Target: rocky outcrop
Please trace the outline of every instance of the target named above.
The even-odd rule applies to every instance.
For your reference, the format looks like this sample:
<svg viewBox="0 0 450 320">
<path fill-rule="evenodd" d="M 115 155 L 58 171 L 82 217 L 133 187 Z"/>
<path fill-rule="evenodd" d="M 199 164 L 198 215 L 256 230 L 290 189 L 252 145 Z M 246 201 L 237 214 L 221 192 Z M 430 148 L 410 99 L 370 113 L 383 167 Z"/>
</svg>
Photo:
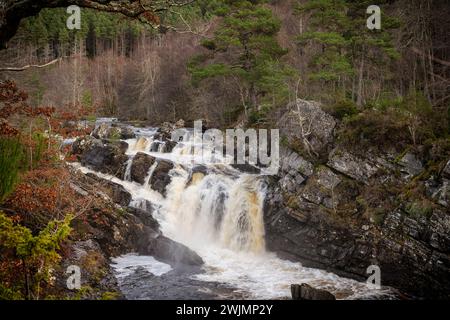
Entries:
<svg viewBox="0 0 450 320">
<path fill-rule="evenodd" d="M 73 142 L 72 147 L 72 154 L 77 155 L 81 155 L 85 152 L 95 147 L 102 147 L 103 145 L 102 141 L 98 139 L 88 135 L 89 136 L 84 136 L 77 139 Z"/>
<path fill-rule="evenodd" d="M 174 267 L 181 265 L 195 266 L 199 266 L 203 264 L 203 261 L 200 256 L 187 247 L 166 237 L 160 232 L 158 222 L 153 218 L 149 212 L 134 208 L 128 208 L 127 211 L 131 213 L 141 221 L 144 226 L 136 234 L 132 234 L 135 245 L 135 251 L 144 255 L 151 255 L 160 260 L 169 264 Z"/>
<path fill-rule="evenodd" d="M 261 171 L 261 169 L 250 164 L 232 164 L 231 166 L 236 169 L 242 172 L 250 174 L 259 174 Z"/>
<path fill-rule="evenodd" d="M 300 285 L 296 284 L 291 285 L 291 291 L 292 299 L 295 300 L 336 300 L 335 296 L 326 290 L 316 289 L 312 287 L 307 284 L 304 283 Z"/>
<path fill-rule="evenodd" d="M 92 134 L 93 137 L 100 139 L 105 139 L 114 140 L 125 139 L 123 140 L 135 138 L 135 134 L 134 134 L 133 130 L 128 127 L 124 126 L 119 126 L 118 124 L 110 123 L 100 123 L 95 129 Z"/>
<path fill-rule="evenodd" d="M 174 167 L 173 163 L 169 161 L 165 160 L 159 159 L 150 181 L 150 184 L 153 190 L 157 191 L 163 195 L 164 197 L 166 194 L 166 187 L 170 184 L 171 180 L 169 173 Z"/>
<path fill-rule="evenodd" d="M 173 266 L 178 266 L 182 265 L 191 266 L 200 266 L 204 263 L 196 253 L 185 246 L 164 236 L 160 230 L 159 223 L 152 217 L 152 212 L 130 207 L 120 207 L 114 206 L 109 200 L 102 198 L 102 206 L 89 211 L 82 217 L 77 218 L 72 222 L 72 226 L 75 232 L 72 237 L 81 243 L 88 243 L 91 247 L 95 248 L 96 254 L 107 261 L 111 257 L 115 257 L 126 253 L 135 252 L 145 255 L 152 255 L 156 258 Z M 69 255 L 69 262 L 80 261 L 82 258 L 79 254 L 77 258 Z M 105 192 L 105 187 L 103 182 L 97 189 L 97 193 Z M 91 175 L 86 179 L 94 179 Z M 73 247 L 76 252 L 80 251 Z"/>
<path fill-rule="evenodd" d="M 363 183 L 367 183 L 372 176 L 376 173 L 378 169 L 377 166 L 367 159 L 363 159 L 348 152 L 337 148 L 332 151 L 332 152 L 329 156 L 328 166 L 358 181 Z"/>
<path fill-rule="evenodd" d="M 115 183 L 109 180 L 103 179 L 92 173 L 86 174 L 86 178 L 89 179 L 88 183 L 92 185 L 100 185 L 105 193 L 113 202 L 118 204 L 122 206 L 128 206 L 130 203 L 132 198 L 131 194 L 127 191 L 125 189 L 122 185 Z"/>
<path fill-rule="evenodd" d="M 123 178 L 125 168 L 128 157 L 125 153 L 128 145 L 124 142 L 118 141 L 114 143 L 103 143 L 105 142 L 89 136 L 85 136 L 76 140 L 72 147 L 72 153 L 77 156 L 82 165 L 103 173 L 111 174 L 120 178 Z"/>
<path fill-rule="evenodd" d="M 442 298 L 450 298 L 450 246 L 448 236 L 450 232 L 450 215 L 448 211 L 449 196 L 448 189 L 450 168 L 449 161 L 442 166 L 440 172 L 432 174 L 428 180 L 423 179 L 428 170 L 423 154 L 412 150 L 398 154 L 391 150 L 385 152 L 352 148 L 333 140 L 333 133 L 329 130 L 318 140 L 325 143 L 314 145 L 324 152 L 318 157 L 311 157 L 292 151 L 296 147 L 280 149 L 280 170 L 278 176 L 268 178 L 268 188 L 264 209 L 264 217 L 267 248 L 282 257 L 301 262 L 306 266 L 321 268 L 359 280 L 367 279 L 366 269 L 372 264 L 380 266 L 382 284 L 394 287 L 412 295 Z M 288 137 L 295 137 L 298 126 L 286 119 L 281 122 L 282 129 Z M 330 121 L 328 114 L 322 123 L 333 126 L 337 121 Z M 318 104 L 310 103 L 306 109 L 318 108 Z M 313 113 L 319 116 L 323 113 L 317 110 Z"/>
<path fill-rule="evenodd" d="M 146 178 L 149 172 L 149 170 L 155 161 L 155 158 L 147 154 L 143 153 L 137 153 L 133 159 L 133 161 L 131 167 L 131 173 L 130 171 L 132 181 L 135 181 L 141 184 L 144 184 Z"/>
<path fill-rule="evenodd" d="M 143 253 L 151 255 L 162 261 L 166 262 L 175 268 L 180 265 L 184 265 L 199 266 L 203 264 L 202 258 L 196 253 L 185 246 L 170 239 L 162 235 L 161 235 L 153 241 Z"/>
<path fill-rule="evenodd" d="M 288 105 L 284 110 L 280 110 L 279 125 L 280 131 L 280 135 L 285 137 L 291 145 L 308 143 L 311 153 L 320 154 L 327 153 L 329 148 L 333 141 L 333 137 L 337 122 L 332 116 L 322 110 L 319 103 L 315 102 L 298 99 L 297 101 Z"/>
</svg>

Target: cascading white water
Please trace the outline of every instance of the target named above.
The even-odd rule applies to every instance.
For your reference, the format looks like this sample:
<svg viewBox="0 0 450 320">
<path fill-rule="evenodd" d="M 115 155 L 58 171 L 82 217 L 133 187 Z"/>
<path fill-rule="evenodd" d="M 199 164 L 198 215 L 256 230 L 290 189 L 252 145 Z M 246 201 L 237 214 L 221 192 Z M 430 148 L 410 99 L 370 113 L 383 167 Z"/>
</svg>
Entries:
<svg viewBox="0 0 450 320">
<path fill-rule="evenodd" d="M 132 165 L 134 158 L 134 156 L 130 156 L 128 160 L 126 165 L 126 169 L 124 175 L 124 180 L 127 181 L 131 181 L 131 171 Z"/>
<path fill-rule="evenodd" d="M 184 142 L 177 145 L 171 153 L 150 152 L 156 129 L 134 129 L 138 137 L 127 141 L 129 145 L 127 153 L 131 160 L 137 152 L 147 153 L 157 158 L 170 160 L 175 163 L 175 167 L 170 173 L 172 182 L 167 186 L 165 198 L 151 188 L 150 181 L 157 165 L 157 160 L 151 167 L 143 185 L 138 184 L 125 177 L 125 181 L 100 173 L 95 174 L 121 184 L 132 194 L 132 206 L 144 209 L 151 203 L 155 217 L 160 222 L 163 233 L 167 236 L 188 246 L 197 252 L 205 262 L 205 273 L 195 275 L 196 280 L 215 281 L 229 284 L 239 289 L 250 298 L 265 299 L 284 298 L 290 296 L 290 284 L 306 282 L 316 287 L 329 290 L 339 298 L 361 298 L 389 293 L 386 291 L 376 291 L 367 284 L 344 278 L 321 270 L 303 267 L 300 263 L 295 263 L 279 259 L 274 254 L 266 252 L 265 247 L 263 213 L 263 203 L 265 195 L 265 186 L 260 176 L 240 173 L 228 165 L 205 166 L 206 170 L 192 172 L 193 166 L 179 164 L 181 157 L 191 156 L 193 160 L 199 161 L 200 156 L 194 147 L 198 142 L 192 140 L 186 141 L 187 133 Z M 120 261 L 121 269 L 127 260 L 126 256 Z M 153 259 L 147 259 L 146 262 L 150 270 Z M 130 264 L 140 259 L 131 255 Z M 86 168 L 79 168 L 84 172 L 93 172 Z M 160 270 L 160 265 L 156 261 L 155 269 Z"/>
<path fill-rule="evenodd" d="M 189 173 L 178 167 L 172 173 L 172 182 L 168 188 L 167 197 L 162 209 L 164 217 L 163 226 L 165 232 L 177 240 L 186 244 L 196 249 L 200 249 L 205 242 L 212 243 L 224 248 L 228 248 L 236 251 L 253 252 L 257 253 L 264 252 L 264 229 L 262 211 L 262 204 L 264 197 L 262 185 L 258 178 L 250 175 L 244 175 L 237 178 L 218 174 L 210 174 L 205 176 L 201 173 L 194 173 L 189 181 Z"/>
<path fill-rule="evenodd" d="M 159 162 L 155 161 L 150 168 L 147 174 L 147 176 L 144 183 L 144 188 L 147 189 L 149 188 L 149 184 L 155 170 Z"/>
</svg>

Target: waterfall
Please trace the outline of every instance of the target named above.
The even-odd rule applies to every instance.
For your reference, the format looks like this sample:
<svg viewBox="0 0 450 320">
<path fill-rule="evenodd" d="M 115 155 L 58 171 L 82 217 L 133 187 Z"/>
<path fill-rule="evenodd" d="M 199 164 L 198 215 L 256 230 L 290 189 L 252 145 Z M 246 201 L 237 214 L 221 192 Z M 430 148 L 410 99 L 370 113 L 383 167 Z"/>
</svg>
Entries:
<svg viewBox="0 0 450 320">
<path fill-rule="evenodd" d="M 237 251 L 260 253 L 265 251 L 264 236 L 263 211 L 264 190 L 261 182 L 258 177 L 246 175 L 236 178 L 218 174 L 205 175 L 198 173 L 193 174 L 189 184 L 189 173 L 178 167 L 172 173 L 172 182 L 168 188 L 166 200 L 162 208 L 165 220 L 166 232 L 181 242 L 186 243 L 192 247 L 201 249 L 202 244 L 207 243 Z"/>
<path fill-rule="evenodd" d="M 362 298 L 389 293 L 385 291 L 376 292 L 366 284 L 344 278 L 321 270 L 303 267 L 300 263 L 285 261 L 266 251 L 263 212 L 263 204 L 265 196 L 265 183 L 261 176 L 238 172 L 227 164 L 204 165 L 202 170 L 198 170 L 195 165 L 183 160 L 188 157 L 196 161 L 202 158 L 195 147 L 198 142 L 186 138 L 190 136 L 188 130 L 183 142 L 177 144 L 171 153 L 154 152 L 152 145 L 157 142 L 153 137 L 156 133 L 156 129 L 141 129 L 133 128 L 138 138 L 125 141 L 130 145 L 126 153 L 129 157 L 123 180 L 78 166 L 83 173 L 92 172 L 103 178 L 119 183 L 133 196 L 130 205 L 145 210 L 151 209 L 153 215 L 159 222 L 164 235 L 186 245 L 196 251 L 203 259 L 205 263 L 204 272 L 193 276 L 196 280 L 226 283 L 241 290 L 251 298 L 264 299 L 287 298 L 290 294 L 290 285 L 294 283 L 307 283 L 313 286 L 331 291 L 339 298 Z M 146 176 L 144 186 L 130 180 L 133 156 L 138 152 L 144 152 L 156 157 Z M 160 158 L 174 162 L 174 167 L 169 174 L 172 181 L 166 186 L 165 197 L 150 188 L 150 182 L 157 169 Z M 152 270 L 162 270 L 161 275 L 166 271 L 165 267 L 152 258 L 143 260 L 134 256 L 119 258 L 119 266 L 125 270 L 141 265 Z"/>
<path fill-rule="evenodd" d="M 137 151 L 145 151 L 148 145 L 151 145 L 151 143 L 149 143 L 148 139 L 144 137 L 139 137 L 136 142 L 134 146 L 134 150 Z"/>
<path fill-rule="evenodd" d="M 150 168 L 148 172 L 147 176 L 144 183 L 144 188 L 147 189 L 149 188 L 149 184 L 153 175 L 154 172 L 159 162 L 155 161 L 154 162 Z"/>
<path fill-rule="evenodd" d="M 124 175 L 124 180 L 127 181 L 131 181 L 131 170 L 134 158 L 134 156 L 130 156 L 128 160 L 126 165 L 126 169 Z"/>
</svg>

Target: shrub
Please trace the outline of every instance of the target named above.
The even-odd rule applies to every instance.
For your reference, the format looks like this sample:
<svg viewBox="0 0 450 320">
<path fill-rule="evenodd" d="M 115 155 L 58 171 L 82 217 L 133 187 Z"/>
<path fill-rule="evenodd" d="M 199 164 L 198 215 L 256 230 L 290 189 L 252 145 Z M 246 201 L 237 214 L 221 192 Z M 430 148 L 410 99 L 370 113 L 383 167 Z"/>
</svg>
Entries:
<svg viewBox="0 0 450 320">
<path fill-rule="evenodd" d="M 337 118 L 341 120 L 347 117 L 350 117 L 355 115 L 359 112 L 357 107 L 355 103 L 351 100 L 347 99 L 343 99 L 345 100 L 340 100 L 330 107 L 326 108 L 326 112 L 327 111 L 332 115 Z"/>
<path fill-rule="evenodd" d="M 23 148 L 18 138 L 14 137 L 0 137 L 0 203 L 2 203 L 9 194 L 13 191 L 15 186 L 19 179 L 19 173 L 21 162 L 23 158 Z"/>
<path fill-rule="evenodd" d="M 403 149 L 411 142 L 407 126 L 398 113 L 393 110 L 390 110 L 383 112 L 371 109 L 368 109 L 361 113 L 344 119 L 344 125 L 339 137 L 342 142 L 352 147 L 366 146 L 377 147 L 381 149 L 387 146 L 394 146 Z"/>
<path fill-rule="evenodd" d="M 20 292 L 22 298 L 31 299 L 40 299 L 42 286 L 51 282 L 51 271 L 60 259 L 58 252 L 60 245 L 67 237 L 71 231 L 70 224 L 72 216 L 68 215 L 62 220 L 52 220 L 37 235 L 33 235 L 31 230 L 23 226 L 16 223 L 2 212 L 0 212 L 0 252 L 2 252 L 2 262 L 0 271 L 0 275 L 3 283 L 7 283 L 7 289 L 4 287 L 0 288 L 0 299 L 5 298 L 17 298 Z M 18 273 L 18 268 L 24 273 Z"/>
</svg>

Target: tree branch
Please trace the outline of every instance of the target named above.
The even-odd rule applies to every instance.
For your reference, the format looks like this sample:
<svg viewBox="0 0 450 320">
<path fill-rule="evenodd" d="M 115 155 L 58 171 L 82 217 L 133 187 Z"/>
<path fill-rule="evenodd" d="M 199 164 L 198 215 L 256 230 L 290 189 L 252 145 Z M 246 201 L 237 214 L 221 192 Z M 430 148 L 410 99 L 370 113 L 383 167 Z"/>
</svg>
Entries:
<svg viewBox="0 0 450 320">
<path fill-rule="evenodd" d="M 2 67 L 0 68 L 0 72 L 3 71 L 23 71 L 30 68 L 42 68 L 52 65 L 61 60 L 61 58 L 58 58 L 42 65 L 27 65 L 20 67 Z"/>
</svg>

